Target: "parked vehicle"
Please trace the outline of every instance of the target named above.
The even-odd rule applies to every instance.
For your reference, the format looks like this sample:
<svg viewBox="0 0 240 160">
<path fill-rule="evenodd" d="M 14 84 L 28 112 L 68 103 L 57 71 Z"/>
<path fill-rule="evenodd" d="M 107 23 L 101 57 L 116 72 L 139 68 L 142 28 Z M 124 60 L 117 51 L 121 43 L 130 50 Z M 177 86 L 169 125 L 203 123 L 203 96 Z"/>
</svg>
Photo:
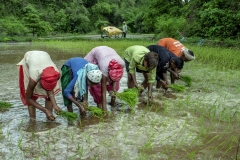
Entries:
<svg viewBox="0 0 240 160">
<path fill-rule="evenodd" d="M 122 30 L 121 30 L 116 27 L 112 26 L 109 26 L 102 28 L 101 38 L 110 37 L 110 38 L 114 36 L 116 38 L 120 38 L 120 37 L 122 34 Z"/>
</svg>

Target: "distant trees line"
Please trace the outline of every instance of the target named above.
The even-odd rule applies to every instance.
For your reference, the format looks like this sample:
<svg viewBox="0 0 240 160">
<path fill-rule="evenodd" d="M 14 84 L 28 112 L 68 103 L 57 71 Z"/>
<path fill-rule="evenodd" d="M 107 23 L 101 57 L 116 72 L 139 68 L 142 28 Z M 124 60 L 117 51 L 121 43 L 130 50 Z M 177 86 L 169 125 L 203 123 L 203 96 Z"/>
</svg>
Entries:
<svg viewBox="0 0 240 160">
<path fill-rule="evenodd" d="M 126 21 L 130 32 L 135 33 L 155 33 L 156 36 L 161 37 L 174 37 L 179 36 L 180 33 L 185 36 L 196 36 L 206 38 L 206 37 L 240 39 L 240 1 L 236 0 L 148 0 L 150 1 L 142 0 L 0 0 L 0 28 L 1 34 L 4 34 L 8 36 L 24 36 L 30 33 L 34 36 L 43 36 L 52 33 L 77 33 L 84 34 L 86 33 L 100 31 L 101 27 L 108 25 L 113 25 L 120 28 L 123 21 Z"/>
</svg>

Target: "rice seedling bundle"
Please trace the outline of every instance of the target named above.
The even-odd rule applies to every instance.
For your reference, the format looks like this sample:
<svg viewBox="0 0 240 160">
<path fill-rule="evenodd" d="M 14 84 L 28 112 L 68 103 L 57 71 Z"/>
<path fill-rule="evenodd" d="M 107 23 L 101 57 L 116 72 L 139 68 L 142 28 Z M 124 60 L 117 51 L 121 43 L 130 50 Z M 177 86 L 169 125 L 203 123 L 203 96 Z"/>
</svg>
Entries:
<svg viewBox="0 0 240 160">
<path fill-rule="evenodd" d="M 78 117 L 77 113 L 70 112 L 61 110 L 59 113 L 59 117 L 60 116 L 67 119 L 68 121 L 72 122 L 78 118 Z"/>
<path fill-rule="evenodd" d="M 134 107 L 137 103 L 138 99 L 137 96 L 138 98 L 138 89 L 136 88 L 129 88 L 131 89 L 127 89 L 120 93 L 116 93 L 116 97 L 121 100 L 128 104 L 130 107 Z"/>
<path fill-rule="evenodd" d="M 98 116 L 102 116 L 103 114 L 102 109 L 101 109 L 97 107 L 92 106 L 88 106 L 88 111 L 93 115 Z"/>
<path fill-rule="evenodd" d="M 187 85 L 187 86 L 191 86 L 192 84 L 192 78 L 189 76 L 182 76 L 181 74 L 180 79 L 180 80 L 184 81 Z"/>
<path fill-rule="evenodd" d="M 9 110 L 7 109 L 9 108 L 13 105 L 7 102 L 1 101 L 0 102 L 0 111 L 3 111 L 1 112 L 5 111 Z"/>
<path fill-rule="evenodd" d="M 178 92 L 184 92 L 185 90 L 185 86 L 184 85 L 174 84 L 169 84 L 171 85 L 167 86 L 173 90 L 177 91 Z"/>
</svg>

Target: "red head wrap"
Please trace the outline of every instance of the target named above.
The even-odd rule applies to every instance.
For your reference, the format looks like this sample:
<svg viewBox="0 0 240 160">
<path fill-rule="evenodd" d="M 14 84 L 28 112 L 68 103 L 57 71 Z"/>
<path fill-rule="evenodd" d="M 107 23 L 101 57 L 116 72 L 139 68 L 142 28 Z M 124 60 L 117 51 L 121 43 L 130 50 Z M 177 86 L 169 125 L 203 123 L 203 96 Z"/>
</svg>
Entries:
<svg viewBox="0 0 240 160">
<path fill-rule="evenodd" d="M 118 81 L 122 78 L 123 74 L 123 67 L 114 59 L 110 61 L 109 64 L 109 74 L 110 78 L 114 81 Z"/>
<path fill-rule="evenodd" d="M 52 67 L 48 67 L 44 69 L 41 76 L 41 81 L 40 79 L 41 84 L 44 89 L 50 91 L 48 90 L 53 90 L 56 86 L 58 80 L 60 76 L 60 73 L 55 70 L 54 67 L 50 66 Z"/>
</svg>

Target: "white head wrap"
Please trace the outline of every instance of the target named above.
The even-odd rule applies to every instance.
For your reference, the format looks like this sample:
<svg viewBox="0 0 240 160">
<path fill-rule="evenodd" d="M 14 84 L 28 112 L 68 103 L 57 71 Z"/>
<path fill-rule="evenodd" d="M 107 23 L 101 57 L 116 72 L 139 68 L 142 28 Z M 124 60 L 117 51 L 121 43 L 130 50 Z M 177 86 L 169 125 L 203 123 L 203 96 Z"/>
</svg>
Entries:
<svg viewBox="0 0 240 160">
<path fill-rule="evenodd" d="M 188 49 L 184 47 L 181 49 L 186 58 L 190 61 L 195 59 L 195 56 L 190 54 Z"/>
<path fill-rule="evenodd" d="M 92 70 L 88 72 L 87 75 L 88 78 L 91 82 L 96 83 L 100 83 L 102 76 L 102 72 L 99 70 Z"/>
</svg>

